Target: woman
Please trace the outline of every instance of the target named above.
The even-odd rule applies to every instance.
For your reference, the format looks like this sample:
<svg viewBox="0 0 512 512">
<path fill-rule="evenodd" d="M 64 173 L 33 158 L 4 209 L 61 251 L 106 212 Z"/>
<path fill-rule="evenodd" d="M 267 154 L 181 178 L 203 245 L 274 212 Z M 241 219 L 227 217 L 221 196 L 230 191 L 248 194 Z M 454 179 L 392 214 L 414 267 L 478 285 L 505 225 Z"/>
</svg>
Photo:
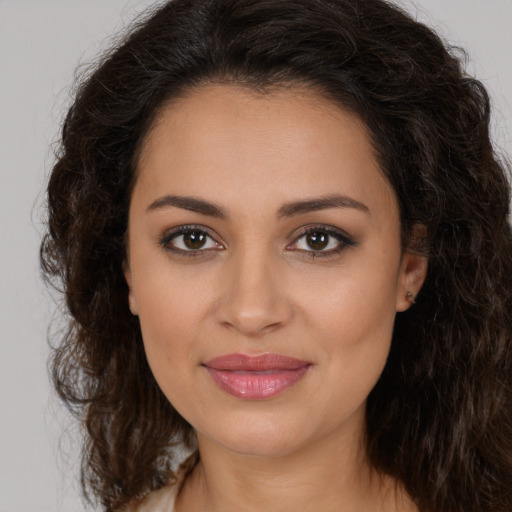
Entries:
<svg viewBox="0 0 512 512">
<path fill-rule="evenodd" d="M 432 31 L 382 0 L 173 0 L 142 21 L 82 84 L 63 127 L 61 152 L 48 187 L 49 230 L 41 248 L 45 275 L 63 287 L 70 315 L 69 328 L 53 354 L 53 379 L 59 394 L 87 429 L 83 463 L 84 489 L 108 511 L 348 510 L 445 512 L 466 511 L 504 512 L 512 509 L 512 471 L 511 230 L 507 219 L 510 195 L 505 170 L 495 156 L 489 137 L 489 101 L 482 84 L 466 75 L 459 60 Z"/>
</svg>

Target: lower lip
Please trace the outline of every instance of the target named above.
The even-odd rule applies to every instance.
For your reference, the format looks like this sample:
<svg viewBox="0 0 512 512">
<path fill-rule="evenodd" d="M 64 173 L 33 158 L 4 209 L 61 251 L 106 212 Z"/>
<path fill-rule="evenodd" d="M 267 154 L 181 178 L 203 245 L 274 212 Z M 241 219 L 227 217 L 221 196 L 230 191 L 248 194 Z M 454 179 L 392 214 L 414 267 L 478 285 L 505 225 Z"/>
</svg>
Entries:
<svg viewBox="0 0 512 512">
<path fill-rule="evenodd" d="M 209 374 L 220 388 L 232 395 L 236 397 L 248 400 L 260 400 L 270 398 L 279 394 L 300 380 L 306 373 L 311 365 L 305 365 L 294 369 L 284 370 L 272 370 L 267 372 L 219 370 L 205 367 Z"/>
</svg>

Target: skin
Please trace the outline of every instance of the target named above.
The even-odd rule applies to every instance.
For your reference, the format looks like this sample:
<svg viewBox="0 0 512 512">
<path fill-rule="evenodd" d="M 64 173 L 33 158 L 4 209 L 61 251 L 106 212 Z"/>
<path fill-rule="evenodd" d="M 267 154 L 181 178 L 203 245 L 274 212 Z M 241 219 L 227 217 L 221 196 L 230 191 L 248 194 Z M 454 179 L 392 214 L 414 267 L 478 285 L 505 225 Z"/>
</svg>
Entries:
<svg viewBox="0 0 512 512">
<path fill-rule="evenodd" d="M 279 511 L 360 511 L 416 510 L 400 487 L 368 466 L 364 454 L 365 403 L 387 360 L 395 315 L 411 306 L 407 291 L 417 294 L 425 278 L 426 258 L 401 250 L 398 206 L 395 194 L 379 167 L 364 125 L 358 118 L 311 91 L 292 88 L 263 95 L 229 85 L 205 85 L 164 108 L 144 142 L 130 206 L 128 258 L 125 271 L 132 313 L 139 316 L 147 357 L 156 380 L 172 404 L 196 430 L 201 459 L 179 494 L 175 510 L 230 511 L 274 510 Z M 215 357 L 233 353 L 257 355 L 272 352 L 312 363 L 303 378 L 280 394 L 265 400 L 245 400 L 228 394 L 216 384 L 201 364 Z M 283 213 L 284 204 L 336 195 L 360 202 L 365 208 L 349 205 Z M 344 243 L 331 236 L 323 254 L 313 254 L 303 228 L 342 230 L 351 243 Z M 221 218 L 160 200 L 168 195 L 190 197 L 218 205 L 226 216 Z M 203 248 L 185 251 L 184 237 L 168 235 L 178 226 L 200 226 L 209 236 Z"/>
</svg>

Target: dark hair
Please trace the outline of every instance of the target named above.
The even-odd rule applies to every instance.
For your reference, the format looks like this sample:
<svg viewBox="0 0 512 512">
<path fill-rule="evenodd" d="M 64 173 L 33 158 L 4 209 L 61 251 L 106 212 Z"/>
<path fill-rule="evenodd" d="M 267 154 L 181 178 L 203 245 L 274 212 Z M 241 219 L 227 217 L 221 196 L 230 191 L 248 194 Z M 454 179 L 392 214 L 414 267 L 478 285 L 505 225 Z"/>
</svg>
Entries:
<svg viewBox="0 0 512 512">
<path fill-rule="evenodd" d="M 367 401 L 367 454 L 373 467 L 398 479 L 422 512 L 510 512 L 512 508 L 512 234 L 507 219 L 510 195 L 505 168 L 496 158 L 489 137 L 489 99 L 482 84 L 465 74 L 458 51 L 446 47 L 435 33 L 383 0 L 174 0 L 160 7 L 125 38 L 80 86 L 63 126 L 61 148 L 48 185 L 48 230 L 41 247 L 41 263 L 46 279 L 63 288 L 69 313 L 69 327 L 52 354 L 52 377 L 58 393 L 87 429 L 81 476 L 85 487 L 109 512 L 173 479 L 172 446 L 190 442 L 192 428 L 174 409 L 157 386 L 145 358 L 138 319 L 130 314 L 122 269 L 130 194 L 136 177 L 138 152 L 155 116 L 165 103 L 206 83 L 236 84 L 265 94 L 278 87 L 300 84 L 311 88 L 357 114 L 368 126 L 383 171 L 395 189 L 400 207 L 404 246 L 428 255 L 429 273 L 413 308 L 397 315 L 390 355 L 383 374 Z M 425 238 L 411 240 L 411 227 L 419 223 L 425 226 Z"/>
</svg>

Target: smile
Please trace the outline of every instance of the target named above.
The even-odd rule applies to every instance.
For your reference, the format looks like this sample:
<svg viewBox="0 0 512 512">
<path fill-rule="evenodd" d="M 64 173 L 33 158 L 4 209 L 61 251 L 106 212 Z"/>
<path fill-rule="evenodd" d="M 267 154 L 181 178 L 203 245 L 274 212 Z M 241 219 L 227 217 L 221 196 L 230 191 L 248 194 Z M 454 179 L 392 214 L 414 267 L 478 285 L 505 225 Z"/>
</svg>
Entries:
<svg viewBox="0 0 512 512">
<path fill-rule="evenodd" d="M 203 364 L 208 373 L 219 387 L 233 396 L 248 400 L 261 400 L 275 396 L 294 384 L 303 377 L 311 366 L 311 363 L 277 354 L 266 354 L 258 356 L 249 356 L 241 354 L 230 354 L 215 358 Z"/>
</svg>

